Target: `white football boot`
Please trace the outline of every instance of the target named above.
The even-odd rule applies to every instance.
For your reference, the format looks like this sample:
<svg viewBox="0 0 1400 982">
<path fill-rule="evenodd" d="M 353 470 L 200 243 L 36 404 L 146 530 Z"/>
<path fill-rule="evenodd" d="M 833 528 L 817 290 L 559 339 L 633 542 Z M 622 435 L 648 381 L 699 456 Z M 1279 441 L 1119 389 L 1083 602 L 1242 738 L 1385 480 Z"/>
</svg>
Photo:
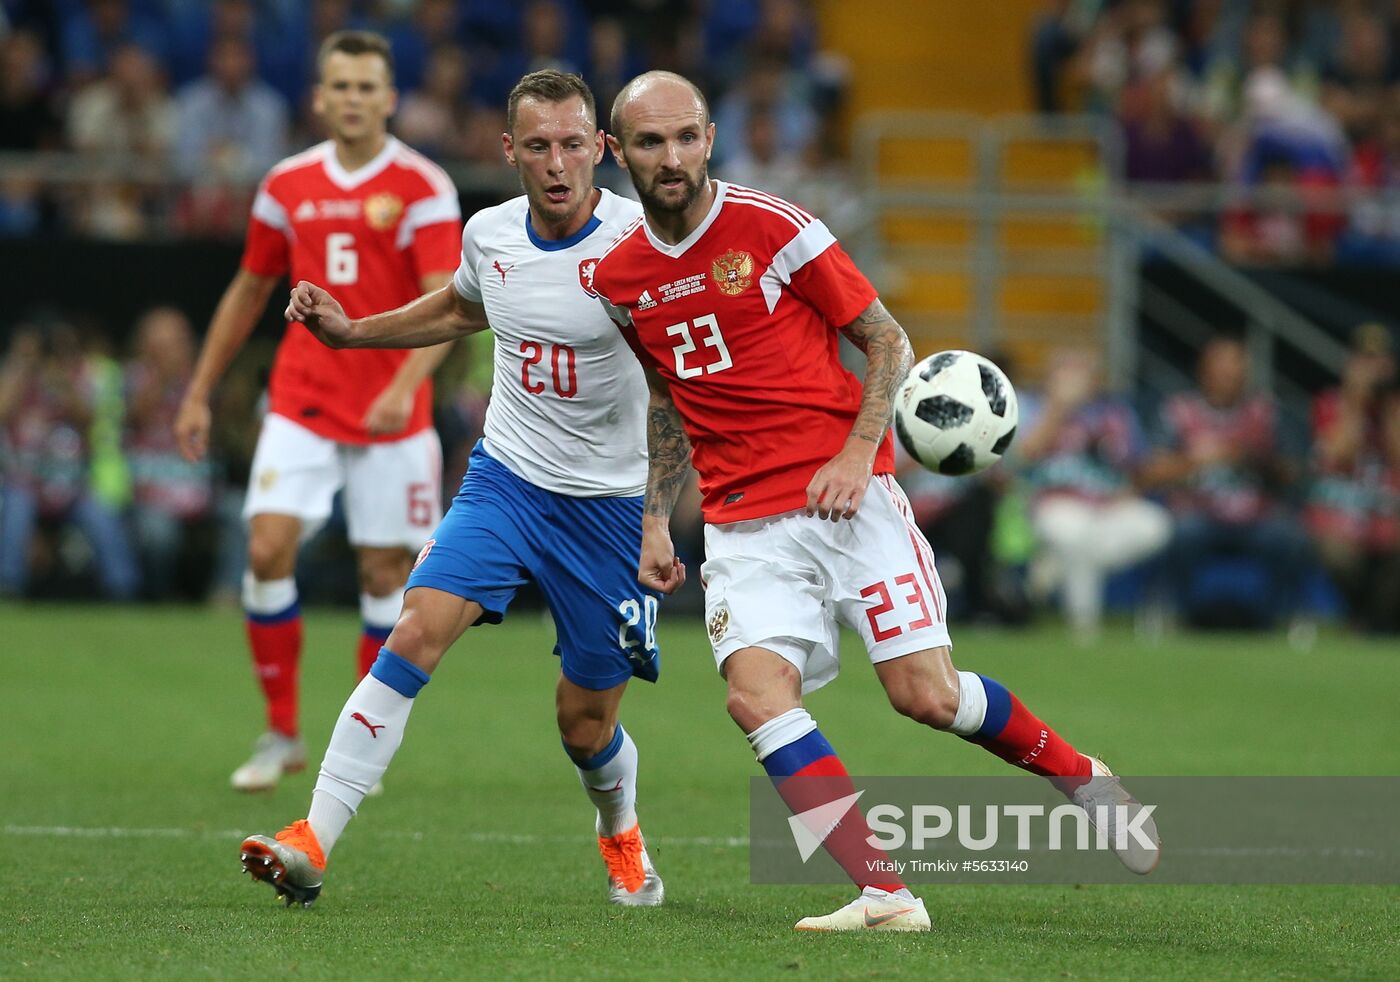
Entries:
<svg viewBox="0 0 1400 982">
<path fill-rule="evenodd" d="M 246 792 L 272 790 L 284 774 L 297 772 L 305 769 L 306 759 L 304 746 L 300 737 L 289 737 L 270 730 L 258 738 L 252 756 L 232 774 L 230 781 L 235 790 Z"/>
<path fill-rule="evenodd" d="M 1104 762 L 1090 757 L 1093 775 L 1089 782 L 1074 790 L 1070 797 L 1074 803 L 1085 810 L 1093 827 L 1107 834 L 1109 845 L 1126 868 L 1139 875 L 1147 875 L 1156 867 L 1160 859 L 1161 843 L 1152 813 L 1135 822 L 1144 806 L 1131 795 Z M 1130 831 L 1133 826 L 1141 830 L 1142 837 L 1150 841 L 1151 846 L 1146 845 Z M 1122 845 L 1117 841 L 1120 826 L 1127 830 Z M 1101 818 L 1105 820 L 1103 830 L 1098 826 Z"/>
<path fill-rule="evenodd" d="M 794 928 L 800 931 L 931 931 L 931 921 L 922 898 L 907 898 L 872 887 L 866 887 L 856 899 L 828 915 L 802 918 Z"/>
<path fill-rule="evenodd" d="M 609 899 L 611 903 L 629 906 L 658 906 L 664 902 L 664 885 L 648 855 L 638 824 L 630 829 L 610 837 L 598 835 L 599 850 L 606 863 L 609 875 Z"/>
</svg>

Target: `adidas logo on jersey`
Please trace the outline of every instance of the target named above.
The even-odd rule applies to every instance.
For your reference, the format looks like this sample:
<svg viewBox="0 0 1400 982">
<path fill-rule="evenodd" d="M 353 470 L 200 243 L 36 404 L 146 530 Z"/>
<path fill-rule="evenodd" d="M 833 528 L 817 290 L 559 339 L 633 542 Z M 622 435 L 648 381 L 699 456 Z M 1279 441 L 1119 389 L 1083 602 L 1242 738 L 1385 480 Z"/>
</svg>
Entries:
<svg viewBox="0 0 1400 982">
<path fill-rule="evenodd" d="M 657 301 L 651 295 L 649 290 L 644 290 L 638 300 L 637 306 L 639 310 L 646 310 L 657 306 Z"/>
</svg>

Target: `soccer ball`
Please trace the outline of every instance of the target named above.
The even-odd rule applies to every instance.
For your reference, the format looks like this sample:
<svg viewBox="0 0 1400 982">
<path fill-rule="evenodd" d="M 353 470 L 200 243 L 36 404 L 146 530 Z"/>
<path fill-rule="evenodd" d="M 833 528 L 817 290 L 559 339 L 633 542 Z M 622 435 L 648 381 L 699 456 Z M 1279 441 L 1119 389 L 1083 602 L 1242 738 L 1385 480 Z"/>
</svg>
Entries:
<svg viewBox="0 0 1400 982">
<path fill-rule="evenodd" d="M 978 473 L 998 461 L 1013 440 L 1018 420 L 1018 406 L 1015 391 L 1004 373 L 992 362 L 976 353 L 956 350 L 937 353 L 915 364 L 895 396 L 894 429 L 903 447 L 922 466 L 937 473 L 954 476 Z"/>
</svg>

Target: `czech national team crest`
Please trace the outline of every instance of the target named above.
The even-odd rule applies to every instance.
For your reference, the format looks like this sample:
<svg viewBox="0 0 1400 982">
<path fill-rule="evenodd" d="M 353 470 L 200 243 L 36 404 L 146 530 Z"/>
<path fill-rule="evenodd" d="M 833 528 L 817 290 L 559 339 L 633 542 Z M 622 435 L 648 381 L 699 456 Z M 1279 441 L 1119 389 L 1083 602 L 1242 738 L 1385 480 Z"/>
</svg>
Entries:
<svg viewBox="0 0 1400 982">
<path fill-rule="evenodd" d="M 598 298 L 594 288 L 594 275 L 599 258 L 590 258 L 580 261 L 578 268 L 578 273 L 581 287 L 590 297 Z"/>
<path fill-rule="evenodd" d="M 730 250 L 715 259 L 712 268 L 712 275 L 721 292 L 729 296 L 737 296 L 751 285 L 754 267 L 753 257 L 748 253 L 743 251 Z"/>
<path fill-rule="evenodd" d="M 403 212 L 404 206 L 402 199 L 393 194 L 385 192 L 375 194 L 367 198 L 364 205 L 364 211 L 366 219 L 371 228 L 377 231 L 385 231 L 392 227 Z"/>
<path fill-rule="evenodd" d="M 413 565 L 413 569 L 417 569 L 427 558 L 436 543 L 435 538 L 430 538 L 421 549 L 417 556 Z"/>
</svg>

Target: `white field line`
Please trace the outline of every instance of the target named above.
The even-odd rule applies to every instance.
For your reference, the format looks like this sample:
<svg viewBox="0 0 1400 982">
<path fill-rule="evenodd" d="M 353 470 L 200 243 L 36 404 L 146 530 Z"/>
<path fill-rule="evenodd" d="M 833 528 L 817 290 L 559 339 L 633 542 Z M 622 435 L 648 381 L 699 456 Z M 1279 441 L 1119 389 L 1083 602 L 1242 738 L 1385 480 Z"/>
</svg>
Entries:
<svg viewBox="0 0 1400 982">
<path fill-rule="evenodd" d="M 28 826 L 7 824 L 3 828 L 3 835 L 45 838 L 111 839 L 193 839 L 239 841 L 251 833 L 247 830 L 230 829 L 156 828 L 105 826 Z M 1322 857 L 1381 857 L 1386 854 L 1371 850 L 1344 847 L 1318 848 L 1275 847 L 1187 847 L 1167 850 L 1170 856 L 1184 856 L 1241 858 L 1250 857 L 1311 858 Z M 592 843 L 592 837 L 565 835 L 541 835 L 524 833 L 485 832 L 433 833 L 432 839 L 462 839 L 474 843 L 520 845 Z M 660 837 L 650 841 L 657 845 L 703 848 L 748 848 L 752 842 L 745 836 L 724 837 Z M 376 837 L 425 841 L 430 837 L 421 831 L 381 831 L 370 831 Z M 758 844 L 768 847 L 791 847 L 791 841 L 763 840 Z M 1041 847 L 1028 850 L 1029 854 L 1046 853 L 1047 849 Z M 934 853 L 941 851 L 937 844 L 923 851 Z"/>
<path fill-rule="evenodd" d="M 109 839 L 181 839 L 240 840 L 253 833 L 246 829 L 151 828 L 108 826 L 28 826 L 7 824 L 3 828 L 3 835 L 45 838 Z M 454 838 L 476 843 L 522 845 L 526 846 L 553 843 L 592 842 L 592 837 L 493 832 L 434 833 L 434 838 Z M 691 847 L 746 848 L 749 844 L 748 837 L 661 837 L 654 840 L 655 844 Z M 428 838 L 422 831 L 380 831 L 379 836 L 422 841 Z"/>
</svg>

